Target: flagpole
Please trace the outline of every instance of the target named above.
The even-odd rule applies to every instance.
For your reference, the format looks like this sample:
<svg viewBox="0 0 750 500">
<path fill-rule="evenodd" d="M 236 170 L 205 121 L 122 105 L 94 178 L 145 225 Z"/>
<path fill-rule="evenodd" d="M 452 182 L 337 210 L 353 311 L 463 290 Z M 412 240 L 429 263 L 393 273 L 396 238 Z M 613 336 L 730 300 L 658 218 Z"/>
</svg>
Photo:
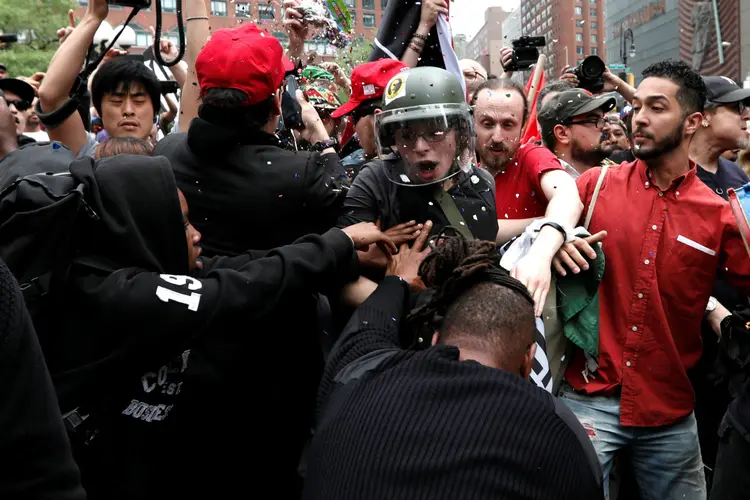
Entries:
<svg viewBox="0 0 750 500">
<path fill-rule="evenodd" d="M 527 101 L 530 103 L 535 101 L 538 91 L 538 85 L 544 71 L 544 67 L 546 62 L 546 57 L 544 54 L 540 54 L 536 63 L 533 76 L 532 83 L 529 89 L 527 97 Z"/>
</svg>

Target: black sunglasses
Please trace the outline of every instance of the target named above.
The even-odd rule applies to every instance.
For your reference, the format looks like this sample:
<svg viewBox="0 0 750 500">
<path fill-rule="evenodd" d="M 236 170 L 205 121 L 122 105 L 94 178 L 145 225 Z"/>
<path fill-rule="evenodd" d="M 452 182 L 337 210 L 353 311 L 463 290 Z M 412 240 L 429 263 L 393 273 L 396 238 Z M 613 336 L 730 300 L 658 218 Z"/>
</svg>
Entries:
<svg viewBox="0 0 750 500">
<path fill-rule="evenodd" d="M 6 97 L 4 93 L 0 89 L 0 98 L 3 98 L 6 102 L 8 106 L 14 105 L 18 111 L 25 111 L 31 107 L 31 103 L 22 99 L 10 99 Z"/>
</svg>

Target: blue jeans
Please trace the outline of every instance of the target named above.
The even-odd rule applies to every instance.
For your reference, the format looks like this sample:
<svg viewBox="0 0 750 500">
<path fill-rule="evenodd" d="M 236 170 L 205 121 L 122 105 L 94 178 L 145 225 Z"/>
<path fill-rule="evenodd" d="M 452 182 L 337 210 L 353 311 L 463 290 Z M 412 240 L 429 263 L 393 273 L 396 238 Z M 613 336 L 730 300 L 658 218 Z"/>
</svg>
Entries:
<svg viewBox="0 0 750 500">
<path fill-rule="evenodd" d="M 569 385 L 565 384 L 561 388 L 560 397 L 577 417 L 591 438 L 603 470 L 605 498 L 609 500 L 609 477 L 616 452 L 628 445 L 632 451 L 632 465 L 643 500 L 706 500 L 707 495 L 704 471 L 698 439 L 696 421 L 693 414 L 674 424 L 654 428 L 620 426 L 620 397 L 593 397 L 575 393 Z"/>
</svg>

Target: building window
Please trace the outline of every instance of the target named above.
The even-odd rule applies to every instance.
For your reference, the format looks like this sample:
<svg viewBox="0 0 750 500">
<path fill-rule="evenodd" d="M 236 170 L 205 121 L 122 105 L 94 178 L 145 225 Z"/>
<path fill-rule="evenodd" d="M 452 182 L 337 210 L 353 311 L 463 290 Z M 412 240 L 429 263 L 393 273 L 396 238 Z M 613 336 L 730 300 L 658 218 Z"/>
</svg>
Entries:
<svg viewBox="0 0 750 500">
<path fill-rule="evenodd" d="M 575 15 L 582 15 L 582 8 L 578 6 L 576 6 L 575 9 Z"/>
<path fill-rule="evenodd" d="M 576 49 L 576 54 L 583 55 L 584 51 L 583 47 L 581 46 L 577 46 Z"/>
<path fill-rule="evenodd" d="M 350 8 L 354 8 L 355 6 L 355 0 L 345 0 L 345 2 L 346 6 Z"/>
<path fill-rule="evenodd" d="M 163 0 L 161 4 L 164 12 L 175 12 L 176 8 L 176 0 Z"/>
<path fill-rule="evenodd" d="M 227 16 L 227 9 L 226 0 L 211 0 L 211 14 L 214 16 Z"/>
<path fill-rule="evenodd" d="M 583 42 L 583 34 L 581 33 L 576 33 L 576 41 L 579 42 Z"/>
<path fill-rule="evenodd" d="M 382 4 L 382 10 L 384 10 L 386 9 L 388 4 L 388 0 L 382 0 L 381 6 Z"/>
<path fill-rule="evenodd" d="M 592 47 L 591 50 L 591 55 L 598 55 L 598 48 L 596 47 Z"/>
<path fill-rule="evenodd" d="M 598 43 L 597 39 L 597 35 L 595 34 L 591 34 L 590 36 L 591 42 L 592 44 L 596 44 Z"/>
<path fill-rule="evenodd" d="M 275 18 L 274 13 L 274 5 L 259 5 L 258 7 L 259 19 L 264 20 L 272 20 Z"/>
<path fill-rule="evenodd" d="M 591 17 L 595 17 L 597 16 L 597 12 L 595 8 L 591 8 L 590 11 L 590 15 Z"/>
<path fill-rule="evenodd" d="M 81 6 L 87 6 L 88 4 L 88 0 L 78 0 L 78 4 Z"/>
<path fill-rule="evenodd" d="M 363 26 L 367 28 L 374 28 L 375 26 L 375 15 L 373 14 L 364 14 L 363 17 Z"/>
<path fill-rule="evenodd" d="M 363 9 L 368 10 L 375 10 L 375 0 L 364 0 L 362 1 L 363 5 Z"/>
<path fill-rule="evenodd" d="M 153 44 L 153 40 L 151 36 L 150 33 L 144 30 L 134 30 L 136 33 L 136 41 L 135 45 L 138 47 L 147 47 Z"/>
<path fill-rule="evenodd" d="M 249 3 L 235 3 L 235 17 L 240 18 L 249 18 L 250 8 Z"/>
<path fill-rule="evenodd" d="M 280 42 L 282 46 L 286 47 L 288 44 L 289 39 L 288 36 L 285 32 L 277 31 L 273 32 L 273 36 Z"/>
<path fill-rule="evenodd" d="M 591 21 L 590 24 L 590 28 L 593 30 L 597 29 L 597 22 L 595 21 Z"/>
<path fill-rule="evenodd" d="M 356 26 L 357 24 L 357 12 L 355 11 L 351 11 L 351 26 Z"/>
</svg>

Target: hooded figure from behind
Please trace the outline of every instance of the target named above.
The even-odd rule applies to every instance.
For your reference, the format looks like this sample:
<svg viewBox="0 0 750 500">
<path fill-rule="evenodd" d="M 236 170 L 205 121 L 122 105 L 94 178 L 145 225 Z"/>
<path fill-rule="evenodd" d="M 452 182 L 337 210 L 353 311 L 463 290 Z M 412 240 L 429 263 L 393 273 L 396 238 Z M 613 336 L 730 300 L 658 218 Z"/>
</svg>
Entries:
<svg viewBox="0 0 750 500">
<path fill-rule="evenodd" d="M 63 414 L 76 410 L 81 417 L 89 415 L 71 438 L 89 498 L 163 498 L 179 496 L 178 488 L 215 488 L 246 476 L 235 463 L 212 452 L 215 439 L 223 447 L 232 442 L 241 448 L 265 446 L 255 433 L 256 428 L 270 429 L 278 417 L 271 413 L 242 413 L 238 408 L 247 404 L 243 391 L 272 369 L 275 359 L 263 355 L 282 334 L 293 341 L 285 355 L 294 368 L 251 391 L 256 400 L 272 399 L 275 410 L 294 415 L 298 422 L 290 426 L 288 419 L 282 436 L 268 432 L 268 456 L 279 455 L 257 471 L 259 476 L 280 477 L 285 459 L 293 477 L 298 455 L 309 425 L 300 408 L 306 397 L 314 401 L 314 390 L 305 392 L 303 356 L 314 356 L 315 350 L 303 336 L 306 329 L 278 311 L 291 309 L 299 297 L 337 287 L 356 277 L 356 254 L 350 238 L 340 230 L 302 238 L 294 244 L 264 253 L 249 251 L 233 258 L 199 259 L 199 235 L 187 219 L 187 206 L 177 189 L 169 162 L 164 158 L 122 155 L 95 161 L 89 157 L 75 161 L 70 172 L 84 183 L 87 200 L 100 219 L 86 223 L 84 241 L 73 263 L 65 292 L 59 298 L 60 329 L 43 344 Z M 247 363 L 252 352 L 261 353 Z M 202 472 L 191 475 L 191 466 Z"/>
</svg>

